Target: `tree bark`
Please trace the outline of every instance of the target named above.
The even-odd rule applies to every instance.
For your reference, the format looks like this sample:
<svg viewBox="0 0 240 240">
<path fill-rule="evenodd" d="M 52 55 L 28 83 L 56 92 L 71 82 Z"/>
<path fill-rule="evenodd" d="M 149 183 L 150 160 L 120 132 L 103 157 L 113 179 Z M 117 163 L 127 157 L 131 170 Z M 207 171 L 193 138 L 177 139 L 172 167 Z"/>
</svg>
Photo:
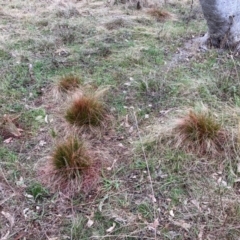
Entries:
<svg viewBox="0 0 240 240">
<path fill-rule="evenodd" d="M 204 16 L 207 22 L 208 28 L 208 32 L 206 37 L 208 42 L 213 46 L 221 48 L 225 48 L 227 47 L 239 51 L 240 49 L 240 0 L 200 0 L 200 4 L 201 4 Z"/>
</svg>

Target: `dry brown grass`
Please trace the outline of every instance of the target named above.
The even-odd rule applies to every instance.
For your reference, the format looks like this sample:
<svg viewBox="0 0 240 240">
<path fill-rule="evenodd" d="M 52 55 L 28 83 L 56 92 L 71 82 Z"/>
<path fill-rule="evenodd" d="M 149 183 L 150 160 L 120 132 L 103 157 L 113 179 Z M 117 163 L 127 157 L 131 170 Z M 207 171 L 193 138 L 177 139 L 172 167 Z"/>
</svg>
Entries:
<svg viewBox="0 0 240 240">
<path fill-rule="evenodd" d="M 173 130 L 174 136 L 175 134 L 176 147 L 184 149 L 184 150 L 194 152 L 198 154 L 218 154 L 224 151 L 227 143 L 229 139 L 228 137 L 229 135 L 225 129 L 224 131 L 222 124 L 217 121 L 214 116 L 210 112 L 206 111 L 198 112 L 190 110 L 188 114 L 180 118 L 176 121 L 176 125 Z"/>
<path fill-rule="evenodd" d="M 171 19 L 173 17 L 171 13 L 167 12 L 166 10 L 155 8 L 148 10 L 147 13 L 155 18 L 157 21 L 162 22 L 166 20 Z"/>
<path fill-rule="evenodd" d="M 131 23 L 122 18 L 117 18 L 115 19 L 114 19 L 106 23 L 105 22 L 105 27 L 109 30 L 119 29 L 120 28 L 128 26 Z"/>
<path fill-rule="evenodd" d="M 45 166 L 42 162 L 42 166 L 39 166 L 40 180 L 43 184 L 49 188 L 52 192 L 60 191 L 69 196 L 72 196 L 78 193 L 86 194 L 95 188 L 99 180 L 99 171 L 101 167 L 101 163 L 94 160 L 94 154 L 86 146 L 85 141 L 80 139 L 76 137 L 70 137 L 63 141 L 57 144 L 51 156 L 45 164 Z"/>
<path fill-rule="evenodd" d="M 72 74 L 64 76 L 59 80 L 58 85 L 58 90 L 61 92 L 65 92 L 73 90 L 79 87 L 82 81 L 81 80 L 79 77 Z"/>
<path fill-rule="evenodd" d="M 100 99 L 95 96 L 91 94 L 82 96 L 79 95 L 75 96 L 70 106 L 67 110 L 65 115 L 65 119 L 71 124 L 79 127 L 86 126 L 100 126 L 101 124 L 104 120 L 106 116 L 106 109 L 103 103 Z"/>
<path fill-rule="evenodd" d="M 70 138 L 65 142 L 58 145 L 55 150 L 52 157 L 52 163 L 54 167 L 55 170 L 66 179 L 79 177 L 79 174 L 91 166 L 92 161 L 89 155 L 88 154 L 83 142 L 84 141 L 80 141 L 76 138 Z"/>
</svg>

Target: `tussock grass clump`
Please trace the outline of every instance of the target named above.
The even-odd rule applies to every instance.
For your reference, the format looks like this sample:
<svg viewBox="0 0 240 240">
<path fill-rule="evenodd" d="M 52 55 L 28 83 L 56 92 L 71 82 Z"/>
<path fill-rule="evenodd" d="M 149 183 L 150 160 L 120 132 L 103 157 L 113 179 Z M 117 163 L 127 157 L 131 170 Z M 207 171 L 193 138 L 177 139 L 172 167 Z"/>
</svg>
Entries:
<svg viewBox="0 0 240 240">
<path fill-rule="evenodd" d="M 83 141 L 81 141 L 76 138 L 69 138 L 66 142 L 59 144 L 56 148 L 52 156 L 52 163 L 53 167 L 57 174 L 58 175 L 60 175 L 62 179 L 66 180 L 78 178 L 80 177 L 82 173 L 92 165 L 92 161 L 85 146 Z"/>
<path fill-rule="evenodd" d="M 156 20 L 160 22 L 162 22 L 168 19 L 172 18 L 172 15 L 168 12 L 164 10 L 156 8 L 155 8 L 148 10 L 147 13 L 152 16 L 155 17 Z"/>
<path fill-rule="evenodd" d="M 73 90 L 79 87 L 81 83 L 81 79 L 79 77 L 75 76 L 72 74 L 64 76 L 59 80 L 58 84 L 58 88 L 60 92 L 66 92 L 72 90 Z"/>
<path fill-rule="evenodd" d="M 185 150 L 195 152 L 199 154 L 207 154 L 209 153 L 214 154 L 219 153 L 223 151 L 228 138 L 227 131 L 222 128 L 222 124 L 217 121 L 212 114 L 208 111 L 194 112 L 196 111 L 190 111 L 187 115 L 177 120 L 176 126 L 174 127 L 173 131 L 175 134 L 176 146 L 185 149 Z"/>
<path fill-rule="evenodd" d="M 70 107 L 67 109 L 66 113 L 65 118 L 70 124 L 78 126 L 82 126 L 87 125 L 97 127 L 95 126 L 100 126 L 104 119 L 106 115 L 106 110 L 104 104 L 100 101 L 98 97 L 93 95 L 90 95 L 86 96 L 78 96 L 74 98 L 72 103 Z"/>
<path fill-rule="evenodd" d="M 117 18 L 115 19 L 114 19 L 106 23 L 105 22 L 105 27 L 109 30 L 119 29 L 120 28 L 128 26 L 130 23 L 125 20 L 126 19 L 121 18 Z"/>
<path fill-rule="evenodd" d="M 61 24 L 56 24 L 54 28 L 53 27 L 53 32 L 59 37 L 64 44 L 70 44 L 74 43 L 74 42 L 77 38 L 78 34 L 78 30 L 76 26 L 68 24 L 69 23 L 62 23 L 64 24 L 59 23 Z"/>
<path fill-rule="evenodd" d="M 80 192 L 86 194 L 90 191 L 94 189 L 99 181 L 99 172 L 101 165 L 99 161 L 95 159 L 93 152 L 87 148 L 84 141 L 79 139 L 76 137 L 71 137 L 66 140 L 58 144 L 52 154 L 50 159 L 51 161 L 41 169 L 45 174 L 40 177 L 41 182 L 48 187 L 52 191 L 56 191 L 60 190 L 69 196 L 73 196 Z"/>
<path fill-rule="evenodd" d="M 72 1 L 57 1 L 57 2 L 52 4 L 51 8 L 54 13 L 55 11 L 56 16 L 59 17 L 67 19 L 74 17 L 79 17 L 80 15 L 79 11 L 76 8 L 73 3 L 70 2 Z"/>
</svg>

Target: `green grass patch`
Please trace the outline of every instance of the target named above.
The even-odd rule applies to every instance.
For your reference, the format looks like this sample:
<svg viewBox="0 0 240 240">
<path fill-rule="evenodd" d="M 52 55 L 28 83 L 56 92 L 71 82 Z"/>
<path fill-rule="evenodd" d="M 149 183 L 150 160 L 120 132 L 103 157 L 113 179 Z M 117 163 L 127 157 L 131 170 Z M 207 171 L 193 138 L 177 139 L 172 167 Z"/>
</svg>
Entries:
<svg viewBox="0 0 240 240">
<path fill-rule="evenodd" d="M 26 128 L 30 128 L 32 131 L 36 131 L 41 125 L 45 123 L 45 119 L 46 113 L 44 109 L 40 108 L 39 109 L 35 108 L 37 109 L 26 110 L 23 112 L 22 113 L 19 119 L 19 123 L 20 121 Z"/>
<path fill-rule="evenodd" d="M 1 161 L 5 163 L 9 163 L 11 164 L 16 162 L 18 158 L 18 156 L 16 155 L 17 154 L 8 149 L 4 147 L 0 147 L 0 155 Z"/>
</svg>

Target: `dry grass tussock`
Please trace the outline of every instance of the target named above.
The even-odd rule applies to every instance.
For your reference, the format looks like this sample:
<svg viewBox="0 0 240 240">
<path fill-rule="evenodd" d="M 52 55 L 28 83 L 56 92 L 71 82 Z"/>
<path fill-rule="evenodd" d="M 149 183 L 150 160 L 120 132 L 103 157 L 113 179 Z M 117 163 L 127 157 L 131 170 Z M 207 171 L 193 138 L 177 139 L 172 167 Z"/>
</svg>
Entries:
<svg viewBox="0 0 240 240">
<path fill-rule="evenodd" d="M 61 0 L 57 0 L 59 1 L 53 1 L 53 2 L 49 8 L 55 12 L 57 17 L 61 17 L 66 18 L 76 17 L 80 16 L 80 14 L 78 10 L 76 8 L 74 2 Z"/>
<path fill-rule="evenodd" d="M 123 18 L 118 18 L 114 19 L 106 23 L 105 22 L 105 27 L 109 30 L 111 30 L 118 29 L 122 27 L 126 27 L 131 25 L 131 22 L 130 21 Z"/>
<path fill-rule="evenodd" d="M 176 183 L 175 179 L 181 179 L 184 187 L 183 188 L 187 193 L 180 201 L 184 200 L 187 204 L 183 207 L 177 207 L 179 212 L 174 217 L 175 222 L 180 216 L 184 216 L 184 220 L 188 225 L 194 227 L 188 232 L 192 232 L 196 228 L 202 235 L 202 239 L 238 239 L 236 238 L 228 238 L 232 234 L 235 236 L 239 235 L 238 223 L 240 218 L 239 199 L 239 185 L 238 181 L 239 171 L 239 161 L 238 130 L 236 126 L 236 116 L 232 116 L 232 119 L 228 119 L 228 125 L 225 121 L 225 116 L 221 116 L 222 121 L 219 120 L 218 115 L 205 108 L 200 110 L 191 110 L 177 118 L 169 115 L 168 118 L 162 126 L 158 126 L 150 130 L 149 139 L 143 142 L 149 156 L 158 154 L 160 161 L 160 169 L 164 169 L 169 175 L 169 179 L 166 175 L 166 185 L 173 179 L 172 184 L 180 189 L 181 183 Z M 160 183 L 154 183 L 161 187 L 164 181 L 160 179 Z M 204 221 L 200 220 L 202 227 L 199 223 L 199 219 L 204 219 Z M 226 128 L 225 124 L 232 127 Z"/>
<path fill-rule="evenodd" d="M 176 125 L 173 130 L 175 145 L 177 148 L 181 148 L 187 151 L 194 152 L 198 154 L 208 154 L 213 155 L 222 153 L 225 149 L 226 145 L 230 139 L 229 140 L 229 135 L 227 131 L 223 129 L 222 123 L 219 123 L 211 113 L 207 111 L 203 112 L 197 112 L 190 110 L 188 114 L 176 120 Z"/>
<path fill-rule="evenodd" d="M 173 149 L 177 149 L 182 150 L 188 153 L 196 154 L 198 156 L 211 157 L 215 157 L 219 156 L 226 157 L 226 156 L 231 157 L 237 154 L 238 144 L 238 134 L 236 128 L 225 128 L 222 122 L 218 120 L 216 116 L 208 109 L 200 110 L 199 111 L 191 110 L 184 114 L 180 117 L 173 119 L 171 125 L 158 127 L 158 130 L 153 130 L 154 133 L 151 133 L 151 140 L 146 140 L 149 142 L 158 140 L 160 144 L 164 144 Z"/>
<path fill-rule="evenodd" d="M 48 101 L 52 106 L 58 104 L 56 105 L 60 106 L 60 102 L 63 105 L 70 102 L 71 101 L 73 96 L 78 95 L 83 95 L 83 92 L 88 91 L 93 88 L 90 86 L 86 86 L 83 81 L 81 77 L 75 74 L 68 74 L 61 77 L 57 77 L 53 79 L 53 83 L 47 90 L 48 94 L 46 94 Z M 63 110 L 61 106 L 61 108 L 62 112 Z M 54 108 L 57 109 L 57 106 Z"/>
<path fill-rule="evenodd" d="M 53 142 L 57 143 L 50 157 L 36 165 L 36 170 L 38 173 L 40 181 L 53 192 L 59 191 L 69 196 L 73 196 L 76 194 L 86 194 L 95 189 L 99 181 L 99 172 L 103 165 L 108 164 L 109 159 L 110 159 L 104 145 L 103 149 L 98 145 L 98 147 L 93 149 L 91 146 L 96 144 L 103 129 L 94 128 L 97 124 L 100 124 L 100 117 L 105 116 L 102 112 L 99 116 L 97 115 L 102 109 L 103 105 L 102 101 L 108 88 L 104 88 L 94 91 L 90 85 L 81 88 L 83 89 L 78 88 L 73 91 L 67 91 L 65 95 L 61 95 L 58 100 L 52 100 L 52 112 L 54 112 L 55 117 L 52 123 L 52 132 Z M 67 111 L 66 114 L 70 114 L 73 124 L 68 124 L 64 118 L 63 111 Z M 85 142 L 91 142 L 87 149 Z M 66 139 L 60 142 L 57 139 Z M 71 135 L 76 137 L 64 137 Z M 75 124 L 77 120 L 79 124 Z M 79 140 L 79 136 L 81 136 L 81 140 Z M 107 117 L 106 118 L 101 120 L 105 121 Z M 102 149 L 99 153 L 99 148 Z M 71 80 L 76 78 L 70 78 Z M 93 128 L 90 125 L 93 124 Z"/>
<path fill-rule="evenodd" d="M 107 114 L 106 107 L 100 96 L 102 94 L 99 92 L 93 92 L 95 93 L 81 94 L 74 94 L 69 107 L 67 107 L 65 117 L 65 118 L 69 124 L 74 125 L 79 127 L 88 126 L 90 126 L 95 127 L 103 125 L 104 123 L 107 119 Z"/>
<path fill-rule="evenodd" d="M 51 112 L 50 120 L 51 134 L 53 138 L 60 137 L 64 137 L 69 135 L 69 132 L 73 132 L 80 136 L 80 135 L 84 134 L 88 140 L 93 139 L 101 137 L 103 132 L 107 129 L 111 128 L 113 122 L 113 118 L 107 111 L 107 107 L 105 101 L 105 96 L 110 87 L 97 88 L 89 83 L 84 83 L 80 85 L 76 88 L 71 85 L 70 89 L 73 88 L 73 90 L 66 91 L 59 90 L 63 88 L 59 86 L 59 79 L 52 86 L 48 88 L 45 98 L 44 98 L 47 103 L 47 107 Z"/>
<path fill-rule="evenodd" d="M 73 195 L 77 193 L 87 193 L 95 188 L 99 180 L 99 175 L 100 163 L 94 155 L 94 153 L 87 148 L 85 141 L 76 137 L 70 137 L 56 144 L 54 151 L 45 163 L 46 164 L 39 167 L 40 178 L 41 182 L 54 192 L 60 191 L 68 195 Z"/>
<path fill-rule="evenodd" d="M 71 91 L 59 91 L 59 87 L 58 84 L 53 84 L 46 95 L 45 99 L 48 103 L 48 109 L 51 109 L 51 114 L 55 115 L 51 122 L 51 126 L 52 130 L 51 133 L 53 137 L 63 137 L 68 136 L 70 132 L 75 132 L 78 136 L 83 135 L 90 141 L 95 139 L 99 139 L 105 131 L 110 131 L 114 122 L 111 114 L 107 110 L 107 106 L 105 97 L 110 87 L 105 87 L 96 89 L 96 87 L 90 84 L 86 83 L 87 84 L 81 84 L 79 87 L 75 88 Z"/>
<path fill-rule="evenodd" d="M 64 76 L 58 81 L 57 85 L 59 92 L 66 92 L 71 91 L 79 87 L 82 82 L 80 78 L 79 77 L 72 74 Z"/>
<path fill-rule="evenodd" d="M 157 21 L 162 22 L 169 19 L 174 19 L 173 15 L 165 10 L 157 8 L 154 8 L 149 10 L 148 9 L 147 13 L 155 18 Z"/>
</svg>

